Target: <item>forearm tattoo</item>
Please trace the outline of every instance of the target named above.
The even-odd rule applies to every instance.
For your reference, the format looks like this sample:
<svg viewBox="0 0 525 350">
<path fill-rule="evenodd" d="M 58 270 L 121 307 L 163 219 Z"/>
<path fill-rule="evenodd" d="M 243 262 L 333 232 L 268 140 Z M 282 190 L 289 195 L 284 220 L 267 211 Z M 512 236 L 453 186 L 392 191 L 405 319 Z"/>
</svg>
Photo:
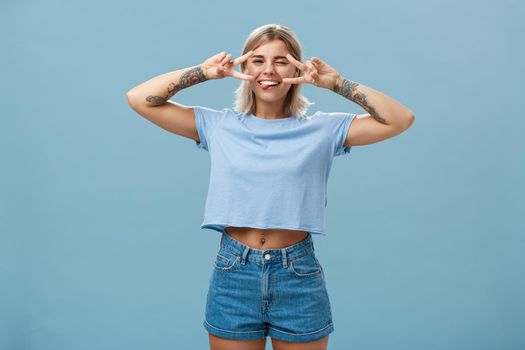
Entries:
<svg viewBox="0 0 525 350">
<path fill-rule="evenodd" d="M 183 89 L 191 86 L 208 80 L 205 75 L 201 67 L 201 66 L 190 69 L 182 74 L 178 82 L 173 82 L 169 84 L 167 90 L 167 94 L 165 97 L 159 96 L 150 95 L 146 97 L 146 101 L 154 105 L 159 105 L 163 104 L 177 92 Z"/>
<path fill-rule="evenodd" d="M 358 83 L 342 78 L 342 82 L 339 84 L 336 83 L 333 88 L 333 91 L 353 101 L 358 104 L 364 109 L 375 119 L 379 122 L 384 124 L 387 122 L 382 117 L 378 115 L 373 107 L 369 105 L 367 101 L 366 94 L 361 91 L 357 91 Z"/>
</svg>

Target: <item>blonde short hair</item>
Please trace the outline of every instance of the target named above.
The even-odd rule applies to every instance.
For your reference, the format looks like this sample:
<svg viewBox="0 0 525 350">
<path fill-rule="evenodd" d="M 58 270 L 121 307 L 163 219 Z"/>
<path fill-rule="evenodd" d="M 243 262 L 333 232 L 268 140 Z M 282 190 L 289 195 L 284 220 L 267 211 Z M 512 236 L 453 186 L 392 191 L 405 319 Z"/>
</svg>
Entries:
<svg viewBox="0 0 525 350">
<path fill-rule="evenodd" d="M 268 24 L 253 30 L 246 40 L 241 56 L 252 50 L 269 41 L 277 39 L 283 41 L 292 56 L 297 60 L 302 62 L 302 50 L 300 42 L 294 32 L 286 26 L 277 24 Z M 314 104 L 301 94 L 301 84 L 292 84 L 284 103 L 284 111 L 286 115 L 304 116 L 309 105 Z M 240 85 L 235 92 L 235 100 L 233 106 L 234 111 L 246 114 L 254 113 L 255 105 L 255 95 L 251 88 L 249 81 L 242 80 Z M 244 73 L 246 61 L 241 64 L 240 71 Z M 299 70 L 299 77 L 303 75 L 303 72 Z"/>
</svg>

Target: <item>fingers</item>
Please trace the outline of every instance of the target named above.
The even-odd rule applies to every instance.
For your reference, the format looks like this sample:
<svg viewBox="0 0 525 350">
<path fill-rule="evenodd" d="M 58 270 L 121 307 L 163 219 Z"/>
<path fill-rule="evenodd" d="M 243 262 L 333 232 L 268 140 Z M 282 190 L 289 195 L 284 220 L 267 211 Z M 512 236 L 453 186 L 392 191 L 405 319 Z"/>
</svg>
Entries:
<svg viewBox="0 0 525 350">
<path fill-rule="evenodd" d="M 296 60 L 292 55 L 288 54 L 286 56 L 290 61 L 293 64 L 301 70 L 304 71 L 307 69 L 307 66 L 302 63 L 301 62 Z"/>
<path fill-rule="evenodd" d="M 231 54 L 226 55 L 221 61 L 220 66 L 221 67 L 223 67 L 232 62 L 232 58 Z"/>
<path fill-rule="evenodd" d="M 252 81 L 256 80 L 254 79 L 256 78 L 251 75 L 241 73 L 234 70 L 232 70 L 231 75 L 231 76 L 242 80 Z"/>
<path fill-rule="evenodd" d="M 311 83 L 315 85 L 315 81 L 318 77 L 317 69 L 314 64 L 318 64 L 320 61 L 315 57 L 312 58 L 312 61 L 309 60 L 304 64 L 297 60 L 291 55 L 287 53 L 286 57 L 297 67 L 303 72 L 307 73 L 305 76 L 297 78 L 287 78 L 283 79 L 283 82 L 288 83 L 294 84 L 301 83 L 307 83 L 305 82 Z"/>
<path fill-rule="evenodd" d="M 242 63 L 251 57 L 253 54 L 254 53 L 253 50 L 252 50 L 237 58 L 233 61 L 233 66 L 236 66 Z"/>
<path fill-rule="evenodd" d="M 227 70 L 226 66 L 228 65 L 231 59 L 231 55 L 227 54 L 229 55 L 224 54 L 222 59 L 217 69 L 217 72 L 222 75 L 223 74 L 225 74 Z"/>
<path fill-rule="evenodd" d="M 226 54 L 224 51 L 222 52 L 216 56 L 216 60 L 219 64 L 220 63 Z"/>
<path fill-rule="evenodd" d="M 235 59 L 232 59 L 232 55 L 222 52 L 220 56 L 218 56 L 218 63 L 219 61 L 218 72 L 221 74 L 223 74 L 244 80 L 252 81 L 255 79 L 253 76 L 241 73 L 234 70 L 233 71 L 233 67 L 242 63 L 246 60 L 253 55 L 253 49 L 245 54 Z"/>
<path fill-rule="evenodd" d="M 318 77 L 318 74 L 317 69 L 316 69 L 311 61 L 307 61 L 307 66 L 309 69 L 309 73 L 312 78 L 313 78 L 311 82 L 313 83 Z"/>
<path fill-rule="evenodd" d="M 316 79 L 319 77 L 317 69 L 314 64 L 314 62 L 309 60 L 304 64 L 294 59 L 291 55 L 287 55 L 290 61 L 300 69 L 306 73 L 306 74 L 300 77 L 292 78 L 284 78 L 282 81 L 287 84 L 295 84 L 310 83 L 317 86 Z"/>
<path fill-rule="evenodd" d="M 312 62 L 308 60 L 306 63 L 307 69 L 311 72 L 317 72 L 317 71 Z"/>
<path fill-rule="evenodd" d="M 300 84 L 308 82 L 306 77 L 304 76 L 300 77 L 292 78 L 283 78 L 282 82 L 286 84 Z"/>
<path fill-rule="evenodd" d="M 316 66 L 318 66 L 323 63 L 322 62 L 319 58 L 316 57 L 312 57 L 311 62 L 312 60 L 312 63 Z"/>
</svg>

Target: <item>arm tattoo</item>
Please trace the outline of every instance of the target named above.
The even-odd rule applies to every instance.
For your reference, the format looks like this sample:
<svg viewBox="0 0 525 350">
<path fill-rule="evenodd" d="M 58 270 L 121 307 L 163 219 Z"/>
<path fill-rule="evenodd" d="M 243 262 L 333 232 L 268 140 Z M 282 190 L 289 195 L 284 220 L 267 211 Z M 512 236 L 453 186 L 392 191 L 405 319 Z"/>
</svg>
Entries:
<svg viewBox="0 0 525 350">
<path fill-rule="evenodd" d="M 200 66 L 191 69 L 183 73 L 180 78 L 178 83 L 172 82 L 168 85 L 167 94 L 165 97 L 159 96 L 155 96 L 151 95 L 146 98 L 146 102 L 147 101 L 154 105 L 159 105 L 163 104 L 177 92 L 183 89 L 191 86 L 208 80 L 205 75 L 201 67 Z"/>
<path fill-rule="evenodd" d="M 386 124 L 386 120 L 377 114 L 373 107 L 368 104 L 365 93 L 357 91 L 358 83 L 343 78 L 341 84 L 334 84 L 333 91 L 355 102 L 365 109 L 371 116 L 379 122 Z"/>
<path fill-rule="evenodd" d="M 333 88 L 333 91 L 349 99 L 352 99 L 351 94 L 355 91 L 357 86 L 359 86 L 359 84 L 355 82 L 347 80 L 348 79 L 343 78 L 342 81 L 341 85 L 335 84 Z"/>
</svg>

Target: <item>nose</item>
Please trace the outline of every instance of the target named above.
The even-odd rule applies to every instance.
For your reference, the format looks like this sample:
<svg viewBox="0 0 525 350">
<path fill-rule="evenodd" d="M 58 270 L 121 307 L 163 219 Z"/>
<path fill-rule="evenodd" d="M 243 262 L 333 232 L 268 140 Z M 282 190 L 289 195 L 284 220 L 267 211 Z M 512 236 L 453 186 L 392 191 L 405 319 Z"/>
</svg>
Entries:
<svg viewBox="0 0 525 350">
<path fill-rule="evenodd" d="M 273 73 L 275 72 L 274 65 L 272 62 L 268 62 L 270 63 L 266 63 L 263 70 L 264 73 Z"/>
</svg>

